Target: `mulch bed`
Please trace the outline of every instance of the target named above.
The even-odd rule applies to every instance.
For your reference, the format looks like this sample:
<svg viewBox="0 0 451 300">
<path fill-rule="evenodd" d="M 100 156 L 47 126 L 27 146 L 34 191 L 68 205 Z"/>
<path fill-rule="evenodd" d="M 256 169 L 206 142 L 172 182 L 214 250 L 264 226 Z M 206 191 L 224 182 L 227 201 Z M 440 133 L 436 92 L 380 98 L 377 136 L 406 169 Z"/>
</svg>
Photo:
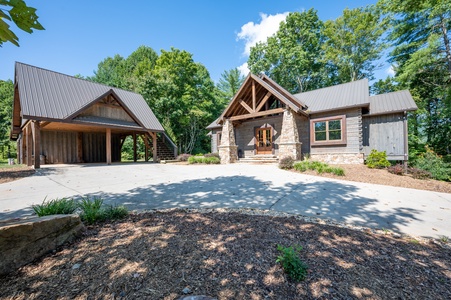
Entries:
<svg viewBox="0 0 451 300">
<path fill-rule="evenodd" d="M 179 299 L 186 292 L 190 295 L 206 295 L 221 299 L 451 299 L 451 249 L 431 240 L 418 241 L 412 238 L 393 237 L 389 234 L 377 234 L 370 230 L 354 230 L 347 228 L 307 222 L 302 218 L 243 214 L 235 211 L 220 210 L 203 212 L 182 210 L 130 215 L 126 220 L 89 227 L 81 239 L 6 277 L 0 278 L 0 299 Z M 276 261 L 278 244 L 286 246 L 299 245 L 303 247 L 300 257 L 309 267 L 306 280 L 298 283 L 290 280 Z"/>
<path fill-rule="evenodd" d="M 0 183 L 4 183 L 12 181 L 26 177 L 33 175 L 35 172 L 35 170 L 29 167 L 23 166 L 13 166 L 9 167 L 4 167 L 0 168 Z"/>
</svg>

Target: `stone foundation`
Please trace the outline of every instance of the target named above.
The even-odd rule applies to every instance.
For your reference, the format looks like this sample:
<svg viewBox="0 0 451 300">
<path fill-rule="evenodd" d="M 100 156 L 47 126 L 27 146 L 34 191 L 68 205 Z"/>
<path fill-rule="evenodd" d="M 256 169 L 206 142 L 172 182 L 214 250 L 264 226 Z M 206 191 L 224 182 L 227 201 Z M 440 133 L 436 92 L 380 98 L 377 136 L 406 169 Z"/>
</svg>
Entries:
<svg viewBox="0 0 451 300">
<path fill-rule="evenodd" d="M 301 160 L 301 144 L 299 141 L 299 136 L 296 122 L 295 117 L 295 113 L 289 109 L 285 109 L 283 116 L 283 120 L 280 140 L 278 144 L 279 149 L 278 153 L 278 157 L 281 158 L 289 156 L 296 160 Z"/>
<path fill-rule="evenodd" d="M 81 234 L 85 228 L 78 215 L 52 215 L 54 216 L 38 217 L 11 221 L 9 220 L 0 222 L 0 275 L 5 275 L 55 249 L 63 244 L 72 240 Z"/>
<path fill-rule="evenodd" d="M 235 163 L 238 159 L 237 148 L 238 148 L 235 142 L 234 130 L 233 125 L 231 121 L 227 119 L 224 123 L 222 130 L 221 137 L 221 144 L 222 145 L 218 146 L 219 154 L 221 160 L 221 164 Z"/>
<path fill-rule="evenodd" d="M 310 155 L 310 159 L 323 162 L 330 164 L 363 164 L 364 162 L 364 155 L 359 153 L 358 154 L 346 153 L 341 154 L 339 153 L 336 153 L 332 154 L 312 154 Z"/>
</svg>

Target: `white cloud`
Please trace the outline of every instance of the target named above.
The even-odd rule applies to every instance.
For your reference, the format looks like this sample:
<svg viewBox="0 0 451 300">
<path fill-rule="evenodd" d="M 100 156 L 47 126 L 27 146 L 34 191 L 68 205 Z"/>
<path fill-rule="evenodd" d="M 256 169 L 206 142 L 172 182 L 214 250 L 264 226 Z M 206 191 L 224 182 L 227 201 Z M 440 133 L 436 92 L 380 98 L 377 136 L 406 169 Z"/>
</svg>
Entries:
<svg viewBox="0 0 451 300">
<path fill-rule="evenodd" d="M 237 67 L 240 72 L 242 76 L 246 77 L 249 73 L 250 71 L 248 67 L 248 63 L 247 62 L 243 64 L 238 67 Z"/>
<path fill-rule="evenodd" d="M 288 12 L 274 15 L 268 15 L 260 12 L 261 19 L 260 23 L 249 22 L 245 24 L 241 27 L 241 31 L 237 35 L 237 39 L 246 41 L 245 42 L 244 56 L 249 56 L 250 52 L 250 48 L 258 42 L 266 41 L 266 39 L 276 33 L 279 28 L 280 23 L 286 19 Z"/>
<path fill-rule="evenodd" d="M 392 65 L 390 67 L 386 69 L 386 73 L 390 76 L 392 77 L 395 76 L 396 73 Z"/>
</svg>

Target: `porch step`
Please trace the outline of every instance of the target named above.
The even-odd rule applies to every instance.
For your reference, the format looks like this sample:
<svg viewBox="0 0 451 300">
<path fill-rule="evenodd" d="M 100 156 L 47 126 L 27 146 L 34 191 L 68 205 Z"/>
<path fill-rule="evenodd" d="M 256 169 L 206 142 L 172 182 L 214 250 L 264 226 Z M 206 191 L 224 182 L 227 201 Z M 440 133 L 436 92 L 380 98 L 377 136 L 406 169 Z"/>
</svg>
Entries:
<svg viewBox="0 0 451 300">
<path fill-rule="evenodd" d="M 254 155 L 256 156 L 251 156 L 243 158 L 240 158 L 239 161 L 241 163 L 278 163 L 278 158 L 274 155 Z"/>
</svg>

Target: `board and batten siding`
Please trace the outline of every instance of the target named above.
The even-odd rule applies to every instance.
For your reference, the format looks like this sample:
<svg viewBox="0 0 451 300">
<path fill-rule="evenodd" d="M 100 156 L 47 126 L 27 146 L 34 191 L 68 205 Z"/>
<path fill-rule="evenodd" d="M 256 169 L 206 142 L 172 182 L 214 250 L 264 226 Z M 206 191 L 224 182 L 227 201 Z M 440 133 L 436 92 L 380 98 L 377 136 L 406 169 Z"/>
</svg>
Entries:
<svg viewBox="0 0 451 300">
<path fill-rule="evenodd" d="M 238 155 L 241 157 L 247 157 L 255 155 L 255 133 L 254 133 L 256 126 L 261 128 L 270 126 L 273 127 L 273 153 L 277 156 L 278 150 L 277 144 L 279 142 L 282 124 L 282 116 L 273 116 L 244 122 L 241 124 L 234 126 L 236 143 L 238 147 Z"/>
<path fill-rule="evenodd" d="M 216 129 L 212 129 L 211 132 L 211 153 L 218 153 L 218 143 L 219 135 L 222 131 L 222 129 L 220 128 Z"/>
<path fill-rule="evenodd" d="M 111 119 L 121 120 L 131 122 L 135 122 L 122 107 L 118 106 L 103 104 L 99 103 L 92 106 L 88 108 L 79 115 L 82 116 L 94 116 L 106 118 Z"/>
<path fill-rule="evenodd" d="M 363 138 L 364 156 L 368 156 L 372 149 L 376 149 L 378 151 L 386 151 L 387 157 L 388 159 L 397 160 L 404 160 L 404 113 L 398 113 L 394 114 L 373 116 L 363 116 Z"/>
<path fill-rule="evenodd" d="M 45 163 L 49 164 L 70 163 L 78 163 L 77 150 L 77 132 L 50 131 L 46 131 L 42 130 L 41 133 L 41 152 L 40 154 L 45 156 Z"/>
<path fill-rule="evenodd" d="M 351 109 L 343 110 L 339 110 L 331 112 L 323 113 L 316 114 L 311 117 L 312 120 L 319 118 L 331 117 L 343 115 L 346 115 L 346 133 L 347 141 L 345 145 L 333 145 L 311 146 L 311 154 L 358 154 L 363 152 L 363 143 L 362 120 L 362 112 L 361 108 L 353 108 Z"/>
<path fill-rule="evenodd" d="M 305 153 L 306 154 L 310 154 L 310 131 L 309 126 L 310 126 L 308 118 L 304 116 L 296 114 L 295 117 L 297 127 L 299 136 L 299 141 L 301 144 L 301 153 L 304 158 Z"/>
</svg>

